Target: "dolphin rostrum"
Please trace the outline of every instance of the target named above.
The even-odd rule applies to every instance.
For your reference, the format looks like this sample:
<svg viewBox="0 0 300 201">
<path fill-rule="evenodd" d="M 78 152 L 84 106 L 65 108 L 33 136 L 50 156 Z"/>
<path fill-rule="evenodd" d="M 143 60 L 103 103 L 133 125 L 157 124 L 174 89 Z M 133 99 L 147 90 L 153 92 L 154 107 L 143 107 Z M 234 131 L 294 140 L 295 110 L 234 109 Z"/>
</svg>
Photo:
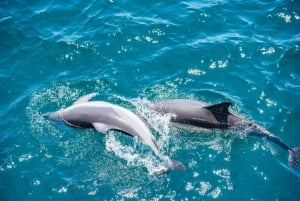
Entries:
<svg viewBox="0 0 300 201">
<path fill-rule="evenodd" d="M 44 117 L 48 118 L 55 121 L 62 121 L 69 126 L 73 127 L 84 128 L 94 128 L 99 132 L 107 135 L 109 130 L 116 130 L 124 133 L 131 136 L 136 136 L 140 138 L 142 142 L 149 146 L 157 156 L 161 157 L 165 157 L 160 153 L 158 148 L 154 137 L 149 129 L 143 121 L 130 111 L 122 107 L 109 103 L 101 101 L 88 101 L 92 98 L 98 94 L 96 93 L 91 94 L 87 95 L 80 98 L 72 105 L 64 109 L 59 110 L 54 112 L 44 114 Z M 172 169 L 179 169 L 184 170 L 185 166 L 178 161 L 173 160 L 169 160 L 171 164 L 169 169 L 166 172 Z"/>
<path fill-rule="evenodd" d="M 291 168 L 296 169 L 300 161 L 300 147 L 292 148 L 285 143 L 278 137 L 273 134 L 262 127 L 250 121 L 243 117 L 233 114 L 229 111 L 229 107 L 233 104 L 229 102 L 225 102 L 217 104 L 212 105 L 202 102 L 193 100 L 181 99 L 175 99 L 173 100 L 168 100 L 154 103 L 151 107 L 151 109 L 163 114 L 171 114 L 171 121 L 177 123 L 191 125 L 199 127 L 207 128 L 228 129 L 228 128 L 245 129 L 247 134 L 261 137 L 273 142 L 279 145 L 283 149 L 288 151 L 289 153 L 288 161 Z"/>
</svg>

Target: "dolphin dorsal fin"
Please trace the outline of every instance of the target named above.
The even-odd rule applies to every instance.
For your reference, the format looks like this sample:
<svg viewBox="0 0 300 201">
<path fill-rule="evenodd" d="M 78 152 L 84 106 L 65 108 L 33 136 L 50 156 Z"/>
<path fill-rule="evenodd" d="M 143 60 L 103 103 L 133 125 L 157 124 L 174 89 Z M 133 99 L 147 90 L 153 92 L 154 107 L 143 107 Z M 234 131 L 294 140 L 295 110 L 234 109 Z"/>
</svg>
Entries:
<svg viewBox="0 0 300 201">
<path fill-rule="evenodd" d="M 204 107 L 206 108 L 212 112 L 213 113 L 221 113 L 230 114 L 229 109 L 229 107 L 233 104 L 230 102 L 223 102 L 221 103 L 208 106 Z"/>
<path fill-rule="evenodd" d="M 98 95 L 98 93 L 92 93 L 81 97 L 76 101 L 73 103 L 73 105 L 81 103 L 87 102 L 92 98 Z"/>
</svg>

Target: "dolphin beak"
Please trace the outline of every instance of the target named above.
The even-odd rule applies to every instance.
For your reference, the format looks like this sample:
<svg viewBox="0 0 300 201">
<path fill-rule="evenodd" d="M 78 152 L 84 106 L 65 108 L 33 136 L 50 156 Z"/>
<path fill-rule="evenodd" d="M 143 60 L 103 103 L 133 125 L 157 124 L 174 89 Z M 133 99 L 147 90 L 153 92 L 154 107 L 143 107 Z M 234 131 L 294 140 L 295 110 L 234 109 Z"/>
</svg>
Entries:
<svg viewBox="0 0 300 201">
<path fill-rule="evenodd" d="M 62 121 L 62 120 L 61 116 L 59 112 L 48 112 L 50 113 L 46 113 L 42 115 L 44 118 L 49 119 L 54 121 L 58 121 L 58 122 Z"/>
<path fill-rule="evenodd" d="M 45 118 L 49 118 L 50 114 L 51 113 L 46 113 L 41 115 Z"/>
</svg>

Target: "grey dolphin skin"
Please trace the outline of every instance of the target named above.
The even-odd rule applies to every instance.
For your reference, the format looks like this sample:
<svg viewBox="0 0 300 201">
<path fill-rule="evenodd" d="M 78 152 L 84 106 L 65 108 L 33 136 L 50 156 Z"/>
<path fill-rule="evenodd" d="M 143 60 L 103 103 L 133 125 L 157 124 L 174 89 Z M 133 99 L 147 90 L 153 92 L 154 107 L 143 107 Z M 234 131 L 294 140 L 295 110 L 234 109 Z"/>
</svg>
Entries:
<svg viewBox="0 0 300 201">
<path fill-rule="evenodd" d="M 229 102 L 225 102 L 217 104 L 211 105 L 207 103 L 202 102 L 193 100 L 181 99 L 176 99 L 172 100 L 168 100 L 154 103 L 151 107 L 151 109 L 163 114 L 171 114 L 171 121 L 182 124 L 186 124 L 205 128 L 209 128 L 226 129 L 231 128 L 244 129 L 248 135 L 259 136 L 279 145 L 280 147 L 289 152 L 289 159 L 288 157 L 289 166 L 295 170 L 300 162 L 300 147 L 292 148 L 285 143 L 279 138 L 262 127 L 250 121 L 243 117 L 233 114 L 229 111 L 229 107 L 233 104 Z"/>
<path fill-rule="evenodd" d="M 159 152 L 157 145 L 155 141 L 154 137 L 149 129 L 143 121 L 130 111 L 124 108 L 110 103 L 99 101 L 88 101 L 92 98 L 97 95 L 97 93 L 94 93 L 84 96 L 79 99 L 72 105 L 64 109 L 59 110 L 54 112 L 44 114 L 44 117 L 51 119 L 51 120 L 63 122 L 67 125 L 72 127 L 85 128 L 93 128 L 100 132 L 100 133 L 107 134 L 109 130 L 115 130 L 120 131 L 128 135 L 133 136 L 137 136 L 147 145 L 154 151 L 154 153 L 160 157 L 163 157 Z M 185 170 L 185 166 L 178 161 L 170 160 L 170 168 L 166 172 L 173 169 L 178 169 Z"/>
</svg>

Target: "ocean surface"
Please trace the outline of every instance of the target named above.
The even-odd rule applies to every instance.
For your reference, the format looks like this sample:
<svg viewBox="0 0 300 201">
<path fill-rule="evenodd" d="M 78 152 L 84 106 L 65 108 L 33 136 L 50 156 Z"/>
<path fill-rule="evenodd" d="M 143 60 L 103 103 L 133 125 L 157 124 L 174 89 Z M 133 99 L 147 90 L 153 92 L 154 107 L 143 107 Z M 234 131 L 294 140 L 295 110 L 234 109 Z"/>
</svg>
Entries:
<svg viewBox="0 0 300 201">
<path fill-rule="evenodd" d="M 292 171 L 288 166 L 288 153 L 277 145 L 256 137 L 245 136 L 244 130 L 226 131 L 175 127 L 169 121 L 169 117 L 156 114 L 148 109 L 151 102 L 177 98 L 195 99 L 213 104 L 228 100 L 233 103 L 232 111 L 251 119 L 279 137 L 292 148 L 300 145 L 300 1 L 268 0 L 251 1 L 227 0 L 145 1 L 108 0 L 104 1 L 68 1 L 0 0 L 0 119 L 0 200 L 38 201 L 43 200 L 199 200 L 234 201 L 300 201 L 300 170 Z M 92 99 L 110 102 L 124 107 L 138 114 L 149 125 L 162 154 L 184 163 L 186 171 L 175 170 L 158 176 L 156 172 L 167 165 L 138 139 L 113 131 L 106 136 L 93 130 L 73 128 L 44 119 L 41 114 L 68 107 L 81 96 L 95 92 L 100 94 Z"/>
</svg>

